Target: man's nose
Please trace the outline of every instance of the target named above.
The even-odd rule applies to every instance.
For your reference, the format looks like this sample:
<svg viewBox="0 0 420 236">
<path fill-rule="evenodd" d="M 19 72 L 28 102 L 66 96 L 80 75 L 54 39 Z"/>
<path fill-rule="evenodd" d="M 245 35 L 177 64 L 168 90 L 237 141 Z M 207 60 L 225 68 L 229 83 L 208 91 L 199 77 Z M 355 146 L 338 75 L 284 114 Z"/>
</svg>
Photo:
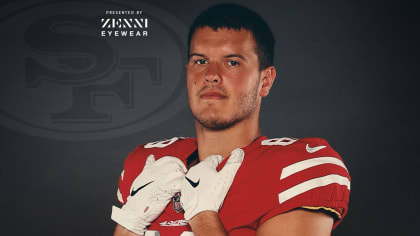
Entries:
<svg viewBox="0 0 420 236">
<path fill-rule="evenodd" d="M 221 83 L 222 81 L 220 73 L 219 65 L 216 63 L 210 63 L 207 69 L 205 76 L 205 82 L 208 83 Z"/>
</svg>

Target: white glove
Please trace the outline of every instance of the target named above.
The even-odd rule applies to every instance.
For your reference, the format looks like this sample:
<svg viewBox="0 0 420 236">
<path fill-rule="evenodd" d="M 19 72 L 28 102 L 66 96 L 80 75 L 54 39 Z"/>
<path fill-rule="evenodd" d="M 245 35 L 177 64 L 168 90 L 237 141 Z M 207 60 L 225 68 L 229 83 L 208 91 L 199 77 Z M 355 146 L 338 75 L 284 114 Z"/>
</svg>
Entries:
<svg viewBox="0 0 420 236">
<path fill-rule="evenodd" d="M 176 192 L 180 192 L 181 183 L 187 170 L 182 161 L 175 157 L 169 156 L 163 157 L 156 161 L 154 156 L 150 155 L 147 159 L 144 167 L 140 175 L 136 177 L 131 187 L 130 194 L 125 205 L 121 209 L 117 207 L 113 206 L 111 218 L 113 220 L 125 228 L 137 234 L 144 235 L 147 226 L 161 214 Z"/>
<path fill-rule="evenodd" d="M 200 212 L 208 210 L 218 212 L 234 179 L 235 175 L 243 160 L 244 156 L 244 151 L 239 148 L 232 151 L 231 155 L 222 170 L 217 173 L 216 167 L 222 162 L 223 157 L 219 155 L 213 155 L 209 156 L 203 161 L 191 168 L 189 170 L 182 182 L 181 189 L 181 197 L 180 201 L 185 212 L 184 216 L 186 220 L 190 220 L 194 216 Z"/>
</svg>

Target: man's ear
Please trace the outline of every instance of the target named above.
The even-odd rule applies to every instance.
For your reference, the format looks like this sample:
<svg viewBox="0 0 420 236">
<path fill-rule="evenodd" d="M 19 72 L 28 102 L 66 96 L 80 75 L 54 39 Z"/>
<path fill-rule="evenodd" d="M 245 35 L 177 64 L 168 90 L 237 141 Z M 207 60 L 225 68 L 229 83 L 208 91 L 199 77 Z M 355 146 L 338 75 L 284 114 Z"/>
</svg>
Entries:
<svg viewBox="0 0 420 236">
<path fill-rule="evenodd" d="M 274 80 L 276 76 L 276 68 L 275 70 L 274 66 L 271 66 L 269 67 L 268 67 L 261 72 L 262 74 L 262 83 L 261 88 L 259 94 L 261 97 L 265 97 L 268 95 L 271 88 L 273 84 Z"/>
</svg>

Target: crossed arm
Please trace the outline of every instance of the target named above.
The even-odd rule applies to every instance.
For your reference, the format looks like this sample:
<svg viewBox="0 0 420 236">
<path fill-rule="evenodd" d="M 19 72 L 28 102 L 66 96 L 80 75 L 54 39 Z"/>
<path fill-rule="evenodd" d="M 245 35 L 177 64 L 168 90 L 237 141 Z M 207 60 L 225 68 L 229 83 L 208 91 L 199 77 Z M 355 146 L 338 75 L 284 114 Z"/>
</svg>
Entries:
<svg viewBox="0 0 420 236">
<path fill-rule="evenodd" d="M 151 156 L 147 162 L 143 172 L 137 177 L 139 180 L 137 185 L 144 187 L 144 195 L 152 188 L 148 186 L 149 180 L 143 182 L 143 179 L 148 179 L 150 174 L 153 184 L 158 177 L 152 177 L 171 163 L 178 173 L 183 172 L 180 176 L 179 180 L 183 179 L 181 185 L 180 189 L 182 193 L 181 202 L 185 211 L 185 218 L 189 223 L 195 236 L 221 236 L 228 235 L 217 213 L 221 205 L 232 182 L 236 172 L 242 162 L 244 154 L 243 150 L 239 149 L 235 149 L 232 153 L 226 164 L 221 171 L 217 172 L 216 168 L 220 163 L 223 157 L 215 155 L 210 156 L 189 170 L 185 178 L 183 178 L 186 168 L 177 159 L 170 157 L 165 157 L 156 161 Z M 333 224 L 333 218 L 323 213 L 298 209 L 286 213 L 280 214 L 268 220 L 258 227 L 256 234 L 258 236 L 326 236 L 330 235 Z M 143 230 L 135 230 L 137 234 L 123 227 L 118 224 L 114 232 L 114 236 L 135 236 L 143 234 L 147 226 L 158 216 L 147 212 L 161 213 L 170 200 L 172 195 L 162 200 L 161 209 L 155 210 L 145 206 L 150 205 L 140 196 L 136 195 L 129 199 L 123 209 L 115 212 L 125 212 L 124 216 L 114 217 L 124 222 L 126 214 L 131 215 L 125 224 L 136 229 L 140 226 Z M 145 222 L 138 223 L 136 215 L 142 215 L 141 219 L 150 219 Z M 201 180 L 200 185 L 193 186 L 188 180 L 197 182 Z M 164 181 L 160 186 L 168 184 Z M 143 211 L 137 211 L 140 209 L 146 209 Z"/>
<path fill-rule="evenodd" d="M 299 209 L 286 213 L 277 215 L 265 222 L 257 229 L 256 236 L 328 236 L 331 232 L 333 224 L 333 219 L 332 217 L 320 212 L 313 212 Z M 208 212 L 210 211 L 199 214 L 190 221 L 190 225 L 192 228 L 195 235 L 204 236 L 210 235 L 223 236 L 228 234 L 224 229 L 216 212 Z"/>
<path fill-rule="evenodd" d="M 286 213 L 280 214 L 266 221 L 257 229 L 256 236 L 327 236 L 331 234 L 333 223 L 333 218 L 330 216 L 321 212 L 312 212 L 310 211 L 297 209 Z M 209 235 L 216 236 L 223 236 L 228 235 L 224 228 L 216 212 L 210 211 L 205 211 L 198 214 L 190 220 L 190 225 L 195 235 L 196 236 L 205 236 Z M 113 236 L 138 236 L 138 234 L 133 233 L 119 225 L 117 225 Z"/>
</svg>

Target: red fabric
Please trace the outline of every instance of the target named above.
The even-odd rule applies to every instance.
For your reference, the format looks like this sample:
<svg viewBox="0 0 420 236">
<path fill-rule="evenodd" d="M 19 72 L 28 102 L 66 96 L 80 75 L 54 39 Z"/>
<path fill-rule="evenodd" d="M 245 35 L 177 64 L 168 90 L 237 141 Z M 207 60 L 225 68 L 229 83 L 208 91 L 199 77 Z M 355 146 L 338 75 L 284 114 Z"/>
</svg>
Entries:
<svg viewBox="0 0 420 236">
<path fill-rule="evenodd" d="M 347 186 L 334 183 L 324 186 L 311 189 L 280 204 L 279 199 L 279 193 L 308 180 L 333 174 L 345 177 L 351 180 L 346 168 L 332 164 L 323 164 L 300 171 L 281 180 L 280 178 L 283 168 L 303 160 L 320 157 L 333 157 L 343 160 L 330 146 L 325 140 L 318 138 L 306 138 L 297 140 L 288 138 L 267 140 L 262 136 L 243 149 L 245 153 L 245 158 L 235 177 L 234 181 L 219 212 L 219 216 L 229 235 L 240 236 L 255 235 L 255 230 L 267 220 L 277 215 L 303 206 L 324 207 L 331 208 L 340 213 L 342 217 L 334 222 L 335 228 L 347 212 L 349 193 Z M 128 156 L 124 168 L 124 179 L 120 181 L 119 188 L 125 202 L 130 190 L 132 181 L 140 173 L 148 155 L 153 154 L 157 159 L 166 155 L 178 156 L 185 163 L 187 158 L 197 149 L 196 139 L 191 138 L 179 140 L 163 148 L 144 148 L 143 144 Z M 177 201 L 173 199 L 168 205 L 163 214 L 150 225 L 149 230 L 159 231 L 161 236 L 178 236 L 185 231 L 191 231 L 190 227 L 183 222 L 183 211 L 175 212 Z M 311 154 L 306 149 L 306 144 L 310 147 L 327 146 Z M 282 145 L 262 145 L 263 140 L 269 143 L 276 143 L 280 140 Z M 224 167 L 228 157 L 219 165 L 218 170 Z"/>
</svg>

